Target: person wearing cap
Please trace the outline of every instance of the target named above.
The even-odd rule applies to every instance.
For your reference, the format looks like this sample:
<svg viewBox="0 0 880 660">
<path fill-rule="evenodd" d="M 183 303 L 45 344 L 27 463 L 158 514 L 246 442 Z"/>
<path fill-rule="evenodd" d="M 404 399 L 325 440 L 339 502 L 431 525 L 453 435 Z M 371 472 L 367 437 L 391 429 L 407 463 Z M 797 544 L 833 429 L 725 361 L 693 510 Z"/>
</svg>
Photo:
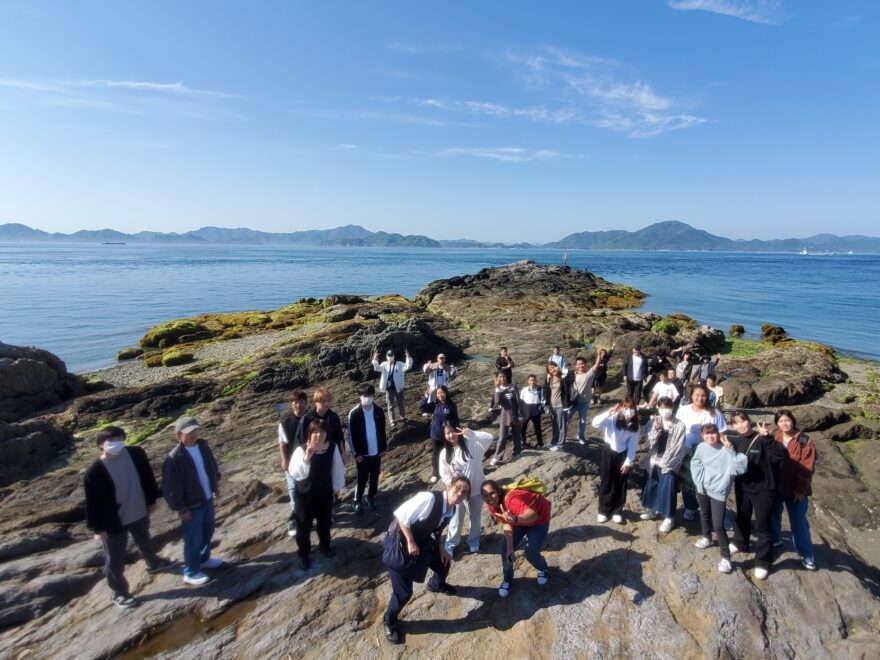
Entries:
<svg viewBox="0 0 880 660">
<path fill-rule="evenodd" d="M 457 373 L 455 366 L 447 363 L 445 353 L 438 354 L 436 362 L 427 362 L 423 367 L 423 371 L 428 377 L 428 402 L 434 402 L 436 389 L 441 385 L 448 386 L 449 382 L 454 379 Z"/>
<path fill-rule="evenodd" d="M 380 373 L 379 391 L 385 394 L 386 405 L 388 414 L 388 418 L 391 428 L 396 428 L 394 413 L 395 406 L 397 405 L 401 422 L 406 423 L 407 421 L 404 398 L 404 392 L 405 386 L 404 375 L 413 365 L 413 361 L 407 349 L 404 349 L 405 362 L 396 361 L 394 351 L 390 348 L 386 353 L 386 362 L 379 363 L 379 351 L 375 353 L 372 363 L 373 370 Z"/>
<path fill-rule="evenodd" d="M 211 543 L 215 527 L 214 500 L 219 494 L 220 473 L 215 459 L 206 441 L 200 437 L 201 426 L 193 416 L 182 416 L 174 424 L 175 434 L 179 442 L 169 453 L 164 462 L 162 470 L 162 493 L 169 507 L 178 514 L 181 521 L 184 546 L 184 583 L 197 586 L 204 584 L 211 579 L 202 572 L 203 568 L 219 568 L 223 561 L 211 557 Z"/>
<path fill-rule="evenodd" d="M 136 606 L 138 602 L 130 593 L 124 574 L 128 537 L 130 533 L 147 565 L 147 572 L 154 573 L 171 566 L 174 562 L 156 555 L 149 532 L 150 514 L 154 512 L 160 492 L 145 451 L 139 447 L 125 445 L 126 432 L 117 426 L 107 426 L 97 434 L 96 442 L 102 453 L 85 472 L 86 525 L 103 544 L 104 550 L 106 580 L 113 593 L 113 601 L 116 606 L 124 609 Z"/>
<path fill-rule="evenodd" d="M 647 363 L 641 353 L 641 345 L 635 345 L 632 349 L 631 354 L 627 355 L 624 365 L 624 374 L 623 378 L 627 388 L 627 398 L 631 399 L 638 405 L 642 397 L 642 388 L 646 377 L 647 369 Z"/>
</svg>

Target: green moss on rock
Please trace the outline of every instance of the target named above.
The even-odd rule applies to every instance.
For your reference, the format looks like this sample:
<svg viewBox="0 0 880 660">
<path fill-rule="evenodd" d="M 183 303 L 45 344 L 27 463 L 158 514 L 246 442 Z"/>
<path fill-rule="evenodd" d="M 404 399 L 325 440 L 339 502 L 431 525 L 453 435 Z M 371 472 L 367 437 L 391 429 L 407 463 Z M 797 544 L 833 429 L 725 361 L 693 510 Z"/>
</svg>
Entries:
<svg viewBox="0 0 880 660">
<path fill-rule="evenodd" d="M 173 350 L 163 353 L 161 361 L 163 366 L 168 367 L 186 364 L 194 360 L 194 354 L 188 352 Z"/>
<path fill-rule="evenodd" d="M 144 365 L 150 368 L 163 366 L 163 356 L 160 352 L 149 356 L 144 359 Z"/>
<path fill-rule="evenodd" d="M 205 330 L 204 326 L 197 322 L 184 319 L 161 324 L 153 328 L 144 335 L 139 342 L 139 345 L 143 347 L 164 347 L 171 346 L 179 342 L 180 337 L 186 335 L 200 332 Z"/>
<path fill-rule="evenodd" d="M 123 349 L 118 352 L 116 358 L 117 361 L 131 360 L 143 355 L 144 351 L 142 348 L 133 347 Z"/>
</svg>

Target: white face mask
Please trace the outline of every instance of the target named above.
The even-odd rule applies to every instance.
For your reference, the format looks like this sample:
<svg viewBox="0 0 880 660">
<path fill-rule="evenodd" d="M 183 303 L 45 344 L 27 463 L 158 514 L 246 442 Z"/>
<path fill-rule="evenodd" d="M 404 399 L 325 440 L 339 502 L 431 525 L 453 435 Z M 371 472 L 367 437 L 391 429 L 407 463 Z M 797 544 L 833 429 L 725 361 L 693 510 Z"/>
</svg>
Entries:
<svg viewBox="0 0 880 660">
<path fill-rule="evenodd" d="M 373 401 L 373 397 L 369 396 L 361 396 L 360 399 L 362 406 L 366 407 L 370 407 L 372 405 Z"/>
<path fill-rule="evenodd" d="M 103 444 L 103 448 L 104 452 L 111 456 L 116 456 L 121 453 L 125 446 L 125 442 L 122 440 L 108 440 Z"/>
<path fill-rule="evenodd" d="M 672 409 L 670 408 L 660 408 L 659 411 L 660 416 L 666 419 L 670 418 L 672 414 Z"/>
<path fill-rule="evenodd" d="M 632 419 L 635 414 L 635 411 L 631 409 L 626 409 L 623 411 L 624 419 L 628 421 Z"/>
</svg>

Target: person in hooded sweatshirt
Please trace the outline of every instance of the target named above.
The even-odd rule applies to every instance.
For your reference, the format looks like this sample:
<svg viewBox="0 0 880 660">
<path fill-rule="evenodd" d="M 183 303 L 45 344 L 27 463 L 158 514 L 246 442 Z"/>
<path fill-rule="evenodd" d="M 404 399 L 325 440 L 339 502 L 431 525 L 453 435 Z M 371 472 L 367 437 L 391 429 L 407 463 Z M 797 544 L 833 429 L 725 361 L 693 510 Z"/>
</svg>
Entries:
<svg viewBox="0 0 880 660">
<path fill-rule="evenodd" d="M 712 545 L 711 535 L 713 528 L 718 538 L 721 558 L 717 569 L 724 574 L 732 571 L 728 538 L 724 523 L 726 501 L 732 489 L 734 477 L 745 472 L 747 465 L 747 457 L 743 454 L 737 454 L 732 444 L 725 436 L 720 434 L 718 427 L 713 424 L 704 424 L 701 428 L 702 442 L 695 448 L 691 461 L 691 472 L 698 501 L 702 531 L 702 536 L 695 544 L 696 548 L 705 549 Z"/>
<path fill-rule="evenodd" d="M 771 527 L 772 512 L 781 468 L 786 458 L 786 450 L 781 444 L 776 442 L 765 423 L 758 423 L 757 428 L 753 427 L 749 416 L 746 412 L 738 411 L 731 416 L 731 423 L 735 432 L 730 438 L 738 453 L 746 455 L 748 462 L 746 472 L 736 478 L 734 488 L 736 507 L 736 523 L 733 540 L 729 545 L 730 553 L 749 552 L 751 534 L 753 530 L 757 539 L 754 562 L 754 577 L 761 580 L 767 579 L 773 559 L 773 549 Z"/>
</svg>

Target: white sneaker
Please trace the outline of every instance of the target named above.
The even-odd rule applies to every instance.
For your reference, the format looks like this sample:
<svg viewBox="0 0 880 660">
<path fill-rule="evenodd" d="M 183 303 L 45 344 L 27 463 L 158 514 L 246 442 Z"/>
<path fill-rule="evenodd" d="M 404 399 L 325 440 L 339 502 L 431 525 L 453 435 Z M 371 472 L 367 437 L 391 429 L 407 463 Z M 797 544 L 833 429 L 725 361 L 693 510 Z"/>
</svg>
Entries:
<svg viewBox="0 0 880 660">
<path fill-rule="evenodd" d="M 817 567 L 813 559 L 806 558 L 802 558 L 802 563 L 804 567 L 808 570 L 813 571 L 817 570 Z"/>
<path fill-rule="evenodd" d="M 655 518 L 655 512 L 651 511 L 646 511 L 641 514 L 640 515 L 640 519 L 643 520 L 651 520 Z"/>
<path fill-rule="evenodd" d="M 209 559 L 201 563 L 200 568 L 215 569 L 222 567 L 225 563 L 223 561 L 217 558 L 209 558 Z"/>
<path fill-rule="evenodd" d="M 510 586 L 508 582 L 504 581 L 501 584 L 498 590 L 500 597 L 506 598 L 509 594 Z"/>
<path fill-rule="evenodd" d="M 623 524 L 623 518 L 621 514 L 614 514 L 612 517 L 612 521 L 617 524 Z"/>
<path fill-rule="evenodd" d="M 539 571 L 537 577 L 537 583 L 542 586 L 546 585 L 549 581 L 549 577 L 547 571 Z"/>
<path fill-rule="evenodd" d="M 186 584 L 196 586 L 200 586 L 205 584 L 210 581 L 210 577 L 202 573 L 196 573 L 192 575 L 184 575 L 183 580 Z"/>
<path fill-rule="evenodd" d="M 737 553 L 741 550 L 735 544 L 731 542 L 732 543 L 728 543 L 728 548 L 730 553 L 733 554 Z"/>
<path fill-rule="evenodd" d="M 578 443 L 581 445 L 586 445 L 586 440 L 583 438 L 578 438 Z"/>
<path fill-rule="evenodd" d="M 605 523 L 608 521 L 608 517 L 606 515 L 602 514 L 598 514 L 597 517 L 597 521 L 600 523 Z"/>
<path fill-rule="evenodd" d="M 727 559 L 722 558 L 718 565 L 718 570 L 723 573 L 728 574 L 732 572 L 732 567 L 730 561 Z"/>
<path fill-rule="evenodd" d="M 706 537 L 702 537 L 694 544 L 696 548 L 701 549 L 705 549 L 713 545 L 712 540 Z"/>
<path fill-rule="evenodd" d="M 497 457 L 493 457 L 490 461 L 490 466 L 495 467 L 493 466 L 497 466 L 498 462 L 498 461 Z"/>
<path fill-rule="evenodd" d="M 768 570 L 764 568 L 754 568 L 754 577 L 759 580 L 766 580 L 769 574 Z"/>
<path fill-rule="evenodd" d="M 438 481 L 438 477 L 434 475 L 432 475 L 429 479 L 429 483 L 432 484 L 436 483 Z"/>
<path fill-rule="evenodd" d="M 685 509 L 683 514 L 683 518 L 686 520 L 691 521 L 695 520 L 696 516 L 696 511 L 694 510 L 689 509 Z"/>
<path fill-rule="evenodd" d="M 674 525 L 674 520 L 671 518 L 665 518 L 662 522 L 659 527 L 659 531 L 662 533 L 667 533 L 671 531 Z"/>
<path fill-rule="evenodd" d="M 479 553 L 480 546 L 478 542 L 477 543 L 469 544 L 469 550 L 471 554 L 475 554 Z"/>
<path fill-rule="evenodd" d="M 558 452 L 560 449 L 561 448 L 557 445 L 551 445 L 548 449 L 553 452 Z"/>
</svg>

